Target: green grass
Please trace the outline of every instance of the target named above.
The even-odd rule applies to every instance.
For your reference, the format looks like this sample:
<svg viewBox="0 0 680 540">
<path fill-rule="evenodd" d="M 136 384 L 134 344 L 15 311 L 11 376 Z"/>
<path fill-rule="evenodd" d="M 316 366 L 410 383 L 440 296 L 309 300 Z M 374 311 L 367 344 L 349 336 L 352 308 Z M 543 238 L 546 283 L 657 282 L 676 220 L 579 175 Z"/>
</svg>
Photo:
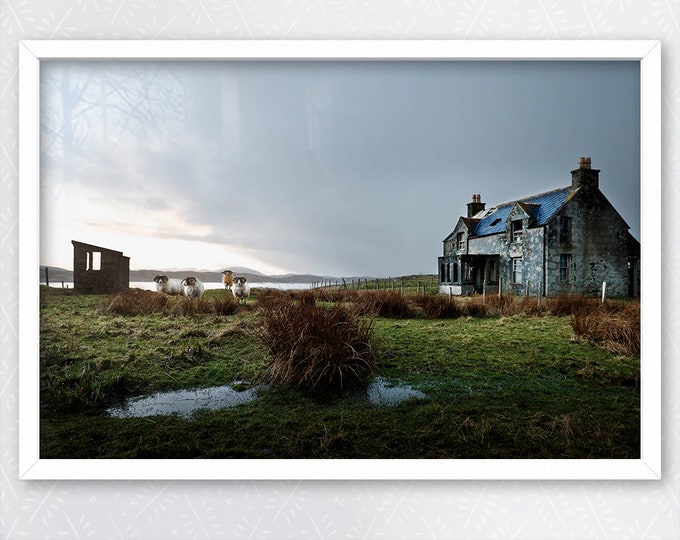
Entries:
<svg viewBox="0 0 680 540">
<path fill-rule="evenodd" d="M 229 384 L 239 379 L 246 386 L 258 384 L 271 362 L 261 338 L 261 314 L 254 297 L 232 314 L 168 311 L 126 316 L 108 312 L 109 297 L 75 295 L 72 291 L 41 288 L 41 458 L 638 458 L 640 440 L 639 357 L 609 352 L 575 336 L 569 316 L 523 316 L 427 319 L 415 307 L 409 318 L 372 318 L 371 340 L 376 372 L 389 380 L 405 382 L 426 392 L 427 399 L 407 401 L 391 408 L 372 405 L 359 387 L 339 395 L 311 395 L 289 388 L 265 389 L 254 402 L 229 409 L 197 412 L 191 421 L 177 416 L 117 419 L 106 416 L 105 409 L 126 397 L 168 390 Z M 207 291 L 208 302 L 224 298 L 226 291 Z"/>
</svg>

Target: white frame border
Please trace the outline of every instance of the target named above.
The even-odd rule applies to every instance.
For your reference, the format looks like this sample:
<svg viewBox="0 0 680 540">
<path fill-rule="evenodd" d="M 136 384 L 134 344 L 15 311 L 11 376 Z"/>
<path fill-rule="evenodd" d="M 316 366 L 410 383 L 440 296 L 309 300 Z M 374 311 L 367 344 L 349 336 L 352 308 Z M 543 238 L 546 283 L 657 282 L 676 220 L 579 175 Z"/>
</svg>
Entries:
<svg viewBox="0 0 680 540">
<path fill-rule="evenodd" d="M 224 480 L 334 480 L 433 480 L 437 479 L 484 480 L 656 480 L 661 478 L 661 302 L 660 297 L 661 263 L 661 41 L 650 40 L 608 41 L 511 41 L 501 40 L 479 41 L 362 41 L 307 40 L 299 41 L 89 41 L 28 41 L 19 44 L 19 181 L 19 364 L 19 478 L 26 480 L 50 479 L 97 480 L 129 479 Z M 614 60 L 640 61 L 641 89 L 641 274 L 642 278 L 641 431 L 641 458 L 633 460 L 291 460 L 51 460 L 39 458 L 39 350 L 40 152 L 40 62 L 48 60 L 237 60 L 241 59 L 314 60 Z"/>
</svg>

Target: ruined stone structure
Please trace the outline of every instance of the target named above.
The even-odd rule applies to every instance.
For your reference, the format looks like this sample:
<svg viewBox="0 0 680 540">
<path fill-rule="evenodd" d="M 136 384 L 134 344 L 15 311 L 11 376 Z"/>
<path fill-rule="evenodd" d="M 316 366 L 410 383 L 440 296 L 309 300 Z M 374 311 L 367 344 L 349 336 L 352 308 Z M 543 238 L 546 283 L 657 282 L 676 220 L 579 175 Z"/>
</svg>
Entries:
<svg viewBox="0 0 680 540">
<path fill-rule="evenodd" d="M 605 281 L 607 296 L 639 296 L 639 267 L 640 243 L 628 232 L 630 228 L 599 189 L 599 170 L 591 169 L 591 158 L 580 158 L 578 169 L 572 171 L 572 182 L 569 186 L 486 209 L 480 195 L 473 195 L 466 217 L 461 216 L 451 234 L 444 239 L 443 256 L 439 258 L 439 291 L 444 294 L 467 295 L 484 292 L 496 294 L 500 288 L 505 293 L 551 296 L 564 293 L 575 294 L 599 295 Z"/>
<path fill-rule="evenodd" d="M 130 259 L 121 252 L 89 244 L 73 241 L 74 252 L 73 271 L 74 289 L 78 292 L 92 294 L 117 292 L 129 289 L 130 276 L 129 263 Z"/>
</svg>

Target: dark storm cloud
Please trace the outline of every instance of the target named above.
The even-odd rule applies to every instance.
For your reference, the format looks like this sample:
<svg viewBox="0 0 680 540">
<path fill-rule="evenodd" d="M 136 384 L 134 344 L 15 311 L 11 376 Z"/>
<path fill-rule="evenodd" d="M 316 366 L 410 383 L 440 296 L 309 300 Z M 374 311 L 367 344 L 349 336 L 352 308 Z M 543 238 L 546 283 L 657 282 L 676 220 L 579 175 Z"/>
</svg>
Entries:
<svg viewBox="0 0 680 540">
<path fill-rule="evenodd" d="M 99 198 L 145 210 L 176 208 L 187 222 L 211 229 L 203 241 L 256 251 L 273 264 L 299 272 L 386 275 L 433 271 L 443 238 L 452 230 L 474 192 L 490 205 L 568 185 L 579 156 L 592 156 L 593 167 L 602 169 L 600 186 L 639 238 L 639 64 L 629 62 L 262 62 L 174 64 L 163 72 L 182 95 L 180 112 L 163 103 L 169 119 L 160 127 L 150 124 L 131 132 L 121 129 L 115 151 L 102 143 L 83 156 L 80 180 L 97 179 Z M 157 90 L 154 100 L 175 98 Z M 106 76 L 115 79 L 115 69 L 110 67 Z M 125 73 L 126 63 L 115 67 Z"/>
</svg>

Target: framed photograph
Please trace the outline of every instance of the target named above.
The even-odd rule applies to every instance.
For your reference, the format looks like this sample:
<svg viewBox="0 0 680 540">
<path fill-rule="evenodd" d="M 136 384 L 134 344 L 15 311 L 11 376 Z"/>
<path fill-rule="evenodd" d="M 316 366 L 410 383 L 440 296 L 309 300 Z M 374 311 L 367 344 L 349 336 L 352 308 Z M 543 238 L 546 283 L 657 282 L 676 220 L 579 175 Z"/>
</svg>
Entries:
<svg viewBox="0 0 680 540">
<path fill-rule="evenodd" d="M 20 474 L 22 479 L 498 479 L 660 479 L 661 472 L 660 236 L 661 223 L 660 44 L 654 41 L 327 41 L 22 41 L 20 48 Z"/>
</svg>

